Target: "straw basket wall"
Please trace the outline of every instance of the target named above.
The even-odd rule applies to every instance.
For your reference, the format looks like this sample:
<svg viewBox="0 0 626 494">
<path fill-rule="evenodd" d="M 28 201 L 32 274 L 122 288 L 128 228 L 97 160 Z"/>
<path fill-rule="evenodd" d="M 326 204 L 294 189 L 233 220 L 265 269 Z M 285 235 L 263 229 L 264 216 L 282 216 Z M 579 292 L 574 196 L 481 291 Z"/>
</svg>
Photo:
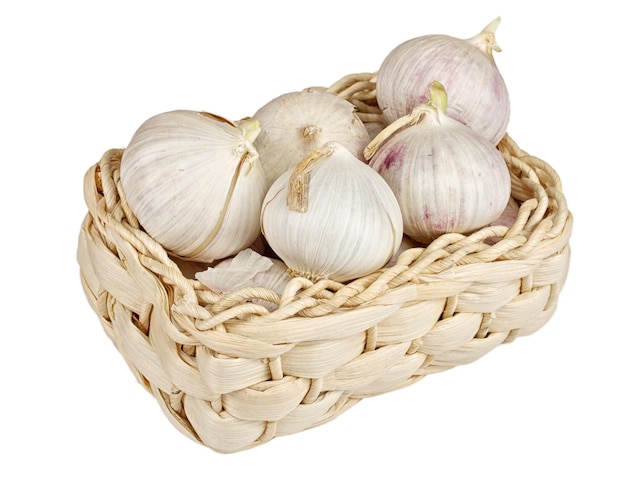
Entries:
<svg viewBox="0 0 626 494">
<path fill-rule="evenodd" d="M 282 435 L 295 433 L 327 422 L 364 398 L 404 387 L 431 374 L 474 361 L 499 345 L 535 332 L 551 318 L 568 271 L 572 221 L 557 173 L 546 162 L 523 151 L 508 135 L 498 146 L 510 170 L 513 200 L 520 206 L 517 219 L 511 227 L 489 226 L 470 235 L 446 234 L 427 246 L 406 250 L 393 266 L 346 284 L 325 280 L 315 283 L 295 277 L 282 294 L 257 287 L 240 289 L 223 296 L 212 292 L 193 278 L 163 248 L 142 230 L 126 203 L 118 176 L 122 149 L 110 149 L 85 175 L 84 192 L 88 211 L 79 233 L 78 258 L 84 291 L 101 324 L 139 382 L 150 392 L 177 430 L 216 451 L 230 453 L 256 446 Z M 354 74 L 326 89 L 351 101 L 374 134 L 381 126 L 375 98 L 375 74 Z M 272 302 L 275 311 L 253 300 Z"/>
</svg>

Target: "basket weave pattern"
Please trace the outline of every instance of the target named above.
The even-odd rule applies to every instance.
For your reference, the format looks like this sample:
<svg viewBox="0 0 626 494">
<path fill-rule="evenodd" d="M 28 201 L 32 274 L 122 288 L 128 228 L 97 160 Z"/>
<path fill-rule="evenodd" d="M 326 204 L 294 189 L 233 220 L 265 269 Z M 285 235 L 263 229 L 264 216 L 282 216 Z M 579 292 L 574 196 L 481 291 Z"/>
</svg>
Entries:
<svg viewBox="0 0 626 494">
<path fill-rule="evenodd" d="M 184 273 L 166 251 L 145 232 L 129 209 L 118 177 L 122 149 L 111 149 L 85 174 L 84 191 L 88 211 L 79 234 L 78 257 L 85 294 L 105 330 L 139 382 L 154 396 L 176 429 L 216 451 L 230 453 L 260 445 L 278 436 L 295 433 L 329 421 L 363 398 L 401 388 L 431 374 L 474 361 L 501 344 L 532 333 L 544 325 L 555 311 L 558 296 L 568 274 L 572 220 L 557 174 L 547 163 L 522 151 L 508 135 L 498 145 L 511 173 L 513 198 L 521 208 L 513 227 L 489 226 L 470 235 L 446 234 L 426 246 L 406 250 L 393 266 L 346 284 L 323 280 L 316 283 L 295 277 L 282 294 L 258 287 L 240 289 L 225 295 L 215 293 Z M 327 89 L 353 102 L 366 124 L 376 131 L 380 114 L 375 101 L 375 74 L 349 75 Z M 276 311 L 253 301 L 261 299 L 277 305 Z"/>
</svg>

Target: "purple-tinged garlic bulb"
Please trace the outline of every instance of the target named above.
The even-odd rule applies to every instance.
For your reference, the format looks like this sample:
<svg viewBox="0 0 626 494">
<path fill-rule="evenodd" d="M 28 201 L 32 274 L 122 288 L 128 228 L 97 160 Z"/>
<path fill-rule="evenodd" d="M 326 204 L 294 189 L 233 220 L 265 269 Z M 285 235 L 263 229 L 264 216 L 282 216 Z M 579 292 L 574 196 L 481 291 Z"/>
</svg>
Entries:
<svg viewBox="0 0 626 494">
<path fill-rule="evenodd" d="M 419 243 L 428 243 L 444 233 L 468 233 L 490 224 L 502 214 L 510 197 L 511 183 L 507 165 L 495 145 L 469 127 L 446 115 L 446 92 L 443 86 L 435 80 L 430 86 L 430 103 L 417 106 L 411 114 L 399 119 L 380 133 L 365 150 L 365 155 L 370 161 L 370 166 L 384 178 L 396 195 L 403 215 L 404 233 Z"/>
<path fill-rule="evenodd" d="M 501 18 L 497 18 L 479 34 L 467 40 L 441 34 L 425 35 L 403 42 L 390 52 L 380 66 L 377 77 L 377 101 L 383 113 L 383 123 L 388 125 L 399 118 L 408 114 L 417 106 L 429 101 L 429 86 L 435 79 L 445 86 L 448 95 L 448 105 L 447 116 L 466 124 L 496 145 L 506 132 L 510 115 L 510 104 L 508 90 L 493 57 L 493 51 L 501 51 L 495 40 L 495 32 Z"/>
</svg>

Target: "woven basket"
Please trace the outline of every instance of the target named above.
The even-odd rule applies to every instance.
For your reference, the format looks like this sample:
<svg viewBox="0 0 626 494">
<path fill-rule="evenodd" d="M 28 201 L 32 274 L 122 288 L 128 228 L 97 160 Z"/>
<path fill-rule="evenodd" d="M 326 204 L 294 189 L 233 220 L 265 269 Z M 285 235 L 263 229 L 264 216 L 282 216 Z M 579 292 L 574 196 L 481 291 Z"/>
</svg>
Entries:
<svg viewBox="0 0 626 494">
<path fill-rule="evenodd" d="M 520 207 L 514 226 L 489 226 L 469 235 L 445 234 L 427 246 L 406 250 L 393 266 L 346 284 L 325 280 L 315 283 L 295 277 L 281 294 L 258 287 L 240 289 L 225 295 L 213 293 L 184 271 L 155 240 L 143 231 L 128 207 L 118 178 L 122 149 L 111 149 L 85 174 L 84 191 L 88 211 L 79 233 L 78 258 L 85 295 L 105 330 L 139 382 L 154 396 L 177 430 L 216 451 L 230 453 L 260 445 L 278 436 L 295 433 L 327 422 L 364 398 L 407 386 L 425 376 L 474 361 L 499 345 L 532 333 L 544 325 L 553 314 L 569 267 L 569 240 L 572 222 L 557 174 L 547 163 L 522 151 L 508 135 L 498 146 L 509 167 L 512 183 L 512 197 Z M 375 73 L 349 75 L 328 89 L 352 102 L 373 133 L 380 129 L 380 113 L 375 101 Z M 252 299 L 270 301 L 279 307 L 272 311 Z"/>
</svg>

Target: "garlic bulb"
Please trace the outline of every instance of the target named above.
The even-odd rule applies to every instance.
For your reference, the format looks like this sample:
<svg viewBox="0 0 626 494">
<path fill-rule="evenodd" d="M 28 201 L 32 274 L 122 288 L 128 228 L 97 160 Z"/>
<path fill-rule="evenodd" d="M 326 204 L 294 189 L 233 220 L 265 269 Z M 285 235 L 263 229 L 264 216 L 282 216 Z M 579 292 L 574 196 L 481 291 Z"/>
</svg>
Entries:
<svg viewBox="0 0 626 494">
<path fill-rule="evenodd" d="M 327 143 L 300 162 L 294 169 L 283 173 L 270 188 L 263 203 L 261 217 L 261 227 L 269 245 L 288 267 L 294 276 L 303 276 L 313 280 L 325 278 L 343 282 L 366 275 L 384 266 L 392 257 L 399 247 L 402 239 L 402 216 L 397 200 L 383 178 L 355 156 L 342 144 L 332 141 Z"/>
<path fill-rule="evenodd" d="M 448 93 L 448 116 L 466 124 L 496 145 L 506 132 L 510 114 L 510 104 L 508 91 L 502 76 L 495 64 L 492 51 L 501 51 L 495 40 L 495 31 L 500 21 L 498 17 L 480 33 L 472 38 L 465 40 L 445 35 L 425 35 L 404 42 L 390 52 L 380 66 L 377 77 L 377 100 L 383 112 L 383 120 L 386 125 L 409 113 L 419 104 L 428 102 L 429 94 L 428 87 L 433 80 L 437 80 L 444 85 Z"/>
<path fill-rule="evenodd" d="M 380 133 L 365 150 L 365 155 L 370 161 L 370 166 L 384 177 L 396 195 L 404 218 L 404 232 L 417 242 L 427 243 L 442 234 L 452 232 L 467 233 L 487 225 L 499 217 L 506 206 L 511 192 L 511 181 L 506 163 L 494 144 L 462 123 L 446 116 L 446 92 L 442 85 L 435 81 L 430 86 L 431 98 L 428 104 L 419 105 L 411 114 L 399 119 Z"/>
<path fill-rule="evenodd" d="M 291 278 L 288 273 L 288 269 L 282 261 L 263 256 L 251 249 L 244 249 L 233 257 L 223 260 L 214 266 L 195 274 L 196 279 L 212 290 L 221 293 L 227 293 L 240 288 L 252 286 L 259 286 L 281 293 Z"/>
<path fill-rule="evenodd" d="M 261 121 L 261 132 L 254 143 L 270 184 L 286 170 L 294 167 L 303 159 L 326 142 L 331 140 L 341 143 L 356 156 L 362 158 L 362 151 L 371 139 L 364 123 L 357 117 L 355 107 L 341 96 L 318 89 L 308 88 L 302 91 L 283 94 L 270 101 L 257 111 L 252 118 Z"/>
<path fill-rule="evenodd" d="M 234 123 L 212 114 L 187 110 L 175 110 L 154 116 L 143 123 L 135 133 L 123 154 L 120 169 L 121 182 L 129 206 L 144 229 L 167 250 L 180 257 L 203 262 L 209 262 L 227 257 L 250 245 L 260 235 L 259 213 L 268 184 L 253 143 L 259 131 L 259 121 L 247 119 Z"/>
</svg>

